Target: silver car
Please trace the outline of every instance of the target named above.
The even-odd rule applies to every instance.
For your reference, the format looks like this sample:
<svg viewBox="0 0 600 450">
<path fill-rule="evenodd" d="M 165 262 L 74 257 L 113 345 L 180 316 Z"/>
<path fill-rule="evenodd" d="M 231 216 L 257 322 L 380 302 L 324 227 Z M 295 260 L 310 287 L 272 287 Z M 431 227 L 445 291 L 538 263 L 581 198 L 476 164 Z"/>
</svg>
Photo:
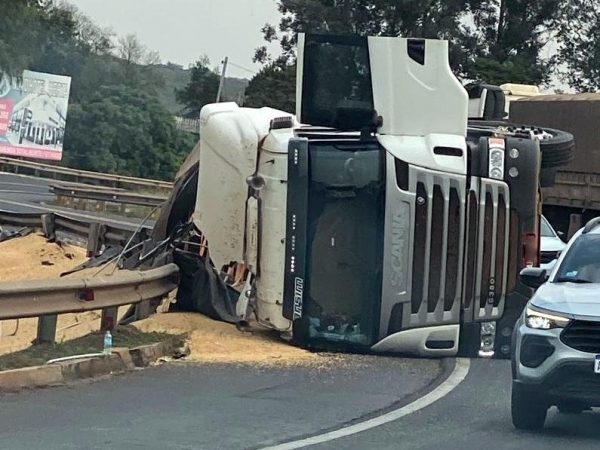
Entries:
<svg viewBox="0 0 600 450">
<path fill-rule="evenodd" d="M 548 408 L 555 405 L 563 413 L 579 413 L 591 407 L 600 406 L 600 217 L 591 221 L 574 235 L 549 274 L 544 268 L 526 268 L 521 273 L 521 281 L 528 286 L 537 289 L 514 328 L 512 354 L 512 372 L 513 380 L 511 401 L 512 419 L 515 427 L 530 430 L 543 428 Z"/>
</svg>

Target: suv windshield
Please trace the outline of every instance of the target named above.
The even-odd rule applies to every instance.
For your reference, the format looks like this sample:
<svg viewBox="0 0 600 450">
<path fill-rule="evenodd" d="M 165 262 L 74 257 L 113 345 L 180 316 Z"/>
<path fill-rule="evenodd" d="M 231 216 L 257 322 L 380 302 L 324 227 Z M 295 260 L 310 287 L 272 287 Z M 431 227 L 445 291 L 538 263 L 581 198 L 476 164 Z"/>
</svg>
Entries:
<svg viewBox="0 0 600 450">
<path fill-rule="evenodd" d="M 600 283 L 600 234 L 587 234 L 578 237 L 568 251 L 563 261 L 555 278 L 555 282 L 579 282 Z"/>
<path fill-rule="evenodd" d="M 555 237 L 555 232 L 554 234 L 553 230 L 547 221 L 544 217 L 542 217 L 541 224 L 541 236 L 544 237 Z"/>
</svg>

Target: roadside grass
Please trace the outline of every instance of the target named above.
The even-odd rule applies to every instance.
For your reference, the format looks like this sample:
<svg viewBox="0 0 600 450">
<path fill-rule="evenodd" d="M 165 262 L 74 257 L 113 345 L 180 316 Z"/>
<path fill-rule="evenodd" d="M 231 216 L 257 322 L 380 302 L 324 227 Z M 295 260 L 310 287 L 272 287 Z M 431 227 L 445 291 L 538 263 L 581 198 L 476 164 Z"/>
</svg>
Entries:
<svg viewBox="0 0 600 450">
<path fill-rule="evenodd" d="M 54 344 L 45 344 L 33 345 L 26 349 L 16 352 L 0 356 L 0 371 L 43 365 L 50 359 L 93 353 L 100 353 L 103 349 L 104 333 L 97 332 L 82 337 Z M 152 332 L 143 332 L 131 326 L 118 326 L 113 333 L 113 347 L 126 347 L 131 348 L 160 342 L 175 336 L 166 333 Z"/>
</svg>

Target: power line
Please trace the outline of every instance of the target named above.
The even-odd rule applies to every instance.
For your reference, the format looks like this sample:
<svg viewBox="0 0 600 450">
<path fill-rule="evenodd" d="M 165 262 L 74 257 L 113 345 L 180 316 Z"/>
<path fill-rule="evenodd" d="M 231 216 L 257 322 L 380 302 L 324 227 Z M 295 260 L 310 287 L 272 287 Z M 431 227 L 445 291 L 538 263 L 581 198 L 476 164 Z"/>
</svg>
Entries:
<svg viewBox="0 0 600 450">
<path fill-rule="evenodd" d="M 256 75 L 258 73 L 255 71 L 242 66 L 235 63 L 230 60 L 229 63 L 231 65 L 235 67 L 245 71 L 254 74 L 252 75 Z"/>
</svg>

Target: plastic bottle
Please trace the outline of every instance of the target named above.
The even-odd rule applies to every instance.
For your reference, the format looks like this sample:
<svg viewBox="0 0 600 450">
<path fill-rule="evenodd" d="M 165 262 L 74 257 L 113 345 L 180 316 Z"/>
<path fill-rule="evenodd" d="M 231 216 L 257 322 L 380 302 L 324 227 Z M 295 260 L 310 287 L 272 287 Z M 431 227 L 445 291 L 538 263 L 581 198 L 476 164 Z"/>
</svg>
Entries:
<svg viewBox="0 0 600 450">
<path fill-rule="evenodd" d="M 109 330 L 107 330 L 104 336 L 104 348 L 103 353 L 106 355 L 110 355 L 112 352 L 112 336 Z"/>
</svg>

